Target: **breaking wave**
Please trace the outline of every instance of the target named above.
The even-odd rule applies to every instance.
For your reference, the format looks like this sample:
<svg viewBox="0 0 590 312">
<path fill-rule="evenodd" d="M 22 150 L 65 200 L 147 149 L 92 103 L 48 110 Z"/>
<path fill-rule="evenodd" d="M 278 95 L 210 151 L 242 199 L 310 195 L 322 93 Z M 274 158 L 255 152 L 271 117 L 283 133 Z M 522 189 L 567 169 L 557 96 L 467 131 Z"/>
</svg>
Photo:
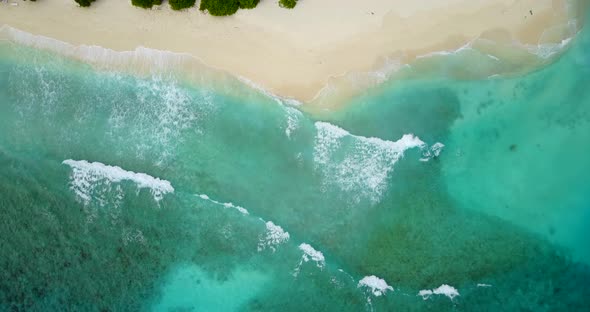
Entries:
<svg viewBox="0 0 590 312">
<path fill-rule="evenodd" d="M 138 189 L 149 189 L 152 196 L 155 201 L 160 201 L 166 194 L 174 192 L 174 189 L 169 181 L 156 178 L 144 173 L 139 173 L 125 170 L 117 166 L 111 166 L 98 162 L 89 162 L 85 160 L 75 160 L 69 159 L 62 162 L 72 168 L 72 172 L 70 176 L 70 188 L 83 203 L 88 204 L 94 199 L 99 199 L 99 203 L 103 203 L 102 197 L 105 196 L 104 190 L 99 189 L 104 187 L 111 189 L 113 183 L 119 183 L 123 181 L 129 181 L 134 183 Z M 99 195 L 99 197 L 95 198 L 94 195 Z"/>
<path fill-rule="evenodd" d="M 262 251 L 268 248 L 274 252 L 277 246 L 288 241 L 290 237 L 289 233 L 285 231 L 282 227 L 275 224 L 271 221 L 267 221 L 265 224 L 266 228 L 266 232 L 259 237 L 258 251 Z"/>
<path fill-rule="evenodd" d="M 358 283 L 357 287 L 360 288 L 365 287 L 370 289 L 373 295 L 378 297 L 385 294 L 388 291 L 394 291 L 393 287 L 387 284 L 385 280 L 372 275 L 373 276 L 366 276 L 361 279 Z"/>
<path fill-rule="evenodd" d="M 353 135 L 341 128 L 326 122 L 315 122 L 317 132 L 314 148 L 314 159 L 316 170 L 323 174 L 324 186 L 333 185 L 346 192 L 353 192 L 357 195 L 354 199 L 358 202 L 366 198 L 375 203 L 381 199 L 387 188 L 387 180 L 393 169 L 396 162 L 402 158 L 406 149 L 419 148 L 425 151 L 423 160 L 438 156 L 443 146 L 440 142 L 428 149 L 428 145 L 412 134 L 407 134 L 397 141 L 389 141 L 378 138 Z"/>
<path fill-rule="evenodd" d="M 420 290 L 418 294 L 418 296 L 422 296 L 423 300 L 428 300 L 431 296 L 436 295 L 442 295 L 447 297 L 451 299 L 452 300 L 456 297 L 460 295 L 457 289 L 453 287 L 446 284 L 443 284 L 437 288 L 430 290 L 431 289 Z"/>
</svg>

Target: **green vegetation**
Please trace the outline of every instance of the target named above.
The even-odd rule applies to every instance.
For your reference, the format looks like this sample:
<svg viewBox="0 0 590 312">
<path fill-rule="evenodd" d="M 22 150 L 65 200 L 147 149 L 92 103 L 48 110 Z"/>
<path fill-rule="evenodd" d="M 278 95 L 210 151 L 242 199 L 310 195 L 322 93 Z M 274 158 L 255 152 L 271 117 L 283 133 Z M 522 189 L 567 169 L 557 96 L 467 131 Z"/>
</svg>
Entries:
<svg viewBox="0 0 590 312">
<path fill-rule="evenodd" d="M 90 4 L 96 0 L 73 0 L 77 3 L 82 7 L 90 7 L 88 6 L 92 5 Z"/>
<path fill-rule="evenodd" d="M 194 6 L 194 5 L 196 1 L 194 0 L 169 0 L 169 3 L 172 9 L 177 10 L 179 10 L 187 8 Z"/>
<path fill-rule="evenodd" d="M 202 11 L 207 11 L 214 16 L 222 16 L 231 15 L 237 12 L 238 9 L 252 9 L 256 7 L 261 0 L 201 0 L 199 9 Z M 175 10 L 181 10 L 195 6 L 196 0 L 169 0 L 171 8 Z M 161 5 L 164 0 L 131 0 L 132 5 L 147 9 L 151 8 L 155 5 Z M 279 6 L 286 8 L 293 8 L 297 4 L 297 0 L 279 0 Z M 89 7 L 94 0 L 73 0 L 83 7 Z M 37 0 L 29 0 L 33 2 Z"/>
<path fill-rule="evenodd" d="M 217 16 L 233 15 L 239 8 L 239 0 L 201 0 L 201 3 L 199 9 L 203 11 L 206 10 L 212 15 Z"/>
<path fill-rule="evenodd" d="M 131 0 L 132 5 L 137 6 L 143 8 L 150 8 L 154 5 L 158 5 L 162 4 L 162 0 Z"/>
<path fill-rule="evenodd" d="M 281 7 L 291 9 L 295 7 L 297 3 L 297 0 L 279 0 L 279 4 Z"/>
<path fill-rule="evenodd" d="M 256 7 L 260 0 L 202 0 L 199 9 L 203 11 L 206 10 L 213 16 L 222 16 L 231 15 L 235 13 L 239 9 L 251 9 Z"/>
<path fill-rule="evenodd" d="M 240 0 L 239 3 L 241 9 L 250 9 L 255 8 L 258 4 L 260 0 Z"/>
</svg>

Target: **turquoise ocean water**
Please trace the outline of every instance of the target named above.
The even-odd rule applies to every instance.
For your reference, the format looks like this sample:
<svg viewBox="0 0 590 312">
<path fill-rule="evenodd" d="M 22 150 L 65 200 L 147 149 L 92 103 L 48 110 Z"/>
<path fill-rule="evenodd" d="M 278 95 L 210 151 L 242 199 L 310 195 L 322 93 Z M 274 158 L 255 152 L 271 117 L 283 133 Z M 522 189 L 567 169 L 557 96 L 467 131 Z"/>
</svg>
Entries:
<svg viewBox="0 0 590 312">
<path fill-rule="evenodd" d="M 385 83 L 358 96 L 337 111 L 309 114 L 241 84 L 234 84 L 231 94 L 220 91 L 228 86 L 192 83 L 164 74 L 134 76 L 120 71 L 107 71 L 48 52 L 5 41 L 0 42 L 0 311 L 588 311 L 590 307 L 590 154 L 590 31 L 585 29 L 574 38 L 568 49 L 545 66 L 523 74 L 467 80 L 448 77 L 443 66 L 433 75 L 418 75 Z M 463 67 L 459 54 L 440 59 L 441 64 Z"/>
</svg>

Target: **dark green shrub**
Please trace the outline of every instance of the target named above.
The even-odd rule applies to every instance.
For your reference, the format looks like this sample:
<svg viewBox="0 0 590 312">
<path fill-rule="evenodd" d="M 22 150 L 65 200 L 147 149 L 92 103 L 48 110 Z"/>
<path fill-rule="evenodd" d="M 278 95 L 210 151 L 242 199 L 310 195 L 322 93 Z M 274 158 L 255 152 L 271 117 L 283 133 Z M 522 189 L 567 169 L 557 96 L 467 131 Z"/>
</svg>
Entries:
<svg viewBox="0 0 590 312">
<path fill-rule="evenodd" d="M 150 8 L 154 5 L 160 5 L 162 2 L 162 0 L 131 0 L 132 5 L 143 8 Z"/>
<path fill-rule="evenodd" d="M 177 10 L 179 10 L 187 8 L 194 6 L 194 5 L 196 1 L 194 0 L 169 0 L 170 5 L 172 9 Z"/>
<path fill-rule="evenodd" d="M 87 7 L 91 5 L 91 3 L 95 1 L 96 0 L 73 0 L 77 3 L 82 7 Z"/>
<path fill-rule="evenodd" d="M 200 10 L 207 10 L 211 15 L 218 16 L 232 15 L 239 9 L 240 5 L 240 0 L 201 0 Z"/>
<path fill-rule="evenodd" d="M 291 9 L 295 7 L 297 3 L 297 0 L 279 0 L 279 4 L 281 7 Z"/>
<path fill-rule="evenodd" d="M 239 0 L 239 5 L 241 9 L 251 9 L 256 7 L 260 0 Z"/>
</svg>

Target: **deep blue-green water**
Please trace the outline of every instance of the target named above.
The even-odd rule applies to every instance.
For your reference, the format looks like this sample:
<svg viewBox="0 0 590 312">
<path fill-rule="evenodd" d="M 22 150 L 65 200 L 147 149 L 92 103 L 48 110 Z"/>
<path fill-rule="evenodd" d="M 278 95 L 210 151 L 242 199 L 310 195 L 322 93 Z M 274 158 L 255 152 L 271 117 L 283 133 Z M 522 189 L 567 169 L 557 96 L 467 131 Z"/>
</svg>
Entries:
<svg viewBox="0 0 590 312">
<path fill-rule="evenodd" d="M 308 114 L 237 82 L 229 94 L 224 85 L 189 83 L 170 74 L 139 75 L 103 70 L 55 54 L 4 41 L 0 43 L 0 311 L 525 311 L 588 311 L 590 307 L 590 168 L 590 31 L 584 29 L 563 53 L 546 66 L 523 74 L 462 81 L 440 73 L 393 80 L 356 97 L 337 111 Z M 453 66 L 468 66 L 453 56 Z"/>
</svg>

